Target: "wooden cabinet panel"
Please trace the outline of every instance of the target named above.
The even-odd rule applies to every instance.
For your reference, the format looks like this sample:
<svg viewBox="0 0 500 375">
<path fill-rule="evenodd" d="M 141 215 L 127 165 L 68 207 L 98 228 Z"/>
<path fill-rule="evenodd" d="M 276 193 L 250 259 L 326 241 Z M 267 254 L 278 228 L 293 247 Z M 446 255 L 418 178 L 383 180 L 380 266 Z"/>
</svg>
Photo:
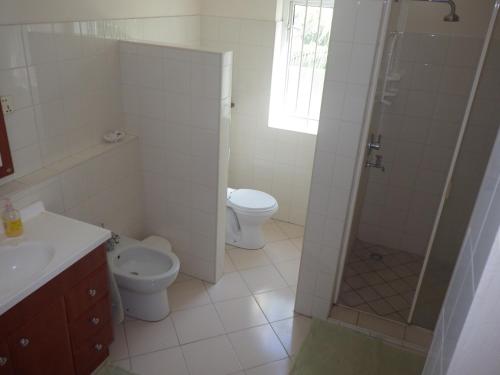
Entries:
<svg viewBox="0 0 500 375">
<path fill-rule="evenodd" d="M 82 346 L 87 339 L 97 334 L 105 325 L 111 321 L 111 310 L 110 308 L 111 304 L 108 294 L 106 296 L 95 304 L 92 308 L 80 315 L 80 317 L 70 325 L 70 332 L 72 345 L 75 350 Z"/>
<path fill-rule="evenodd" d="M 79 315 L 83 313 L 108 293 L 108 269 L 107 264 L 105 264 L 80 282 L 67 293 L 65 297 L 67 310 L 68 319 L 70 322 L 75 320 Z"/>
<path fill-rule="evenodd" d="M 0 316 L 0 337 L 7 337 L 14 329 L 35 316 L 40 309 L 44 306 L 52 299 L 67 293 L 84 278 L 88 276 L 101 266 L 106 265 L 106 254 L 105 245 L 101 245 L 55 278 L 50 281 L 38 290 L 20 302 L 15 306 Z"/>
<path fill-rule="evenodd" d="M 108 270 L 106 260 L 105 246 L 101 245 L 96 249 L 9 310 L 0 316 L 0 375 L 18 375 L 45 374 L 56 375 L 89 374 L 109 355 L 108 346 L 112 339 L 111 312 L 111 305 L 108 293 Z M 92 318 L 100 319 L 97 324 L 93 323 Z M 3 358 L 8 358 L 3 366 Z"/>
<path fill-rule="evenodd" d="M 74 374 L 74 370 L 68 328 L 67 330 L 64 300 L 60 298 L 42 308 L 37 316 L 23 326 L 14 331 L 9 337 L 8 341 L 15 373 L 19 375 L 43 374 L 62 375 L 69 375 Z"/>
<path fill-rule="evenodd" d="M 109 354 L 108 345 L 112 342 L 113 336 L 113 331 L 111 322 L 108 322 L 96 335 L 88 339 L 82 344 L 78 350 L 74 351 L 74 357 L 76 373 L 80 375 L 88 374 L 94 370 Z"/>
<path fill-rule="evenodd" d="M 7 342 L 0 341 L 0 375 L 10 375 L 14 374 L 12 364 L 12 360 L 9 351 L 8 347 Z"/>
</svg>

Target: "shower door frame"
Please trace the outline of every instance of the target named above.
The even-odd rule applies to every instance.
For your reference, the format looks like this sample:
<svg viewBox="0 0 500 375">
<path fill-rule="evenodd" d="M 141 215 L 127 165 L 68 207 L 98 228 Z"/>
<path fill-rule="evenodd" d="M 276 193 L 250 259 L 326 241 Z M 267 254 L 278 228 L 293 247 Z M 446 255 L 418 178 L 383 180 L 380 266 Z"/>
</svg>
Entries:
<svg viewBox="0 0 500 375">
<path fill-rule="evenodd" d="M 344 233 L 337 271 L 333 302 L 337 303 L 339 298 L 341 285 L 351 238 L 353 222 L 360 185 L 361 178 L 365 168 L 366 144 L 367 144 L 372 121 L 373 110 L 378 80 L 380 76 L 381 64 L 386 44 L 389 20 L 391 14 L 392 6 L 397 0 L 387 0 L 382 21 L 376 60 L 372 74 L 372 82 L 368 102 L 368 109 L 366 113 L 360 140 L 360 151 L 358 158 L 353 190 L 351 194 L 347 216 L 347 223 Z M 469 120 L 471 111 L 476 95 L 484 64 L 489 48 L 500 7 L 500 0 L 496 0 L 493 7 L 489 24 L 482 47 L 469 97 L 452 158 L 438 209 L 436 213 L 431 234 L 427 246 L 423 264 L 409 314 L 406 323 L 410 324 L 413 319 L 416 305 L 434 241 L 451 184 L 457 161 Z"/>
<path fill-rule="evenodd" d="M 470 92 L 456 144 L 443 190 L 439 206 L 435 217 L 433 226 L 427 246 L 426 253 L 413 299 L 409 315 L 408 314 L 407 323 L 412 323 L 418 299 L 434 242 L 439 226 L 446 201 L 452 185 L 452 181 L 459 155 L 462 147 L 464 136 L 468 126 L 472 109 L 476 96 L 487 54 L 488 53 L 500 6 L 500 0 L 496 0 L 491 15 L 490 20 L 483 44 L 480 57 L 477 64 L 473 82 Z"/>
</svg>

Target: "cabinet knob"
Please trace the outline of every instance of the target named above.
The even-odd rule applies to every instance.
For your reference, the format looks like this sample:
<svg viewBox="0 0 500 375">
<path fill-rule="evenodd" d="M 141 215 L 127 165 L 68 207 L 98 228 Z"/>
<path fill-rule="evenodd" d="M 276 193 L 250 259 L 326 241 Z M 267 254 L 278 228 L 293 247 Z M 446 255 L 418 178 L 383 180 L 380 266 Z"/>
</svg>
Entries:
<svg viewBox="0 0 500 375">
<path fill-rule="evenodd" d="M 26 347 L 30 344 L 30 340 L 27 338 L 21 338 L 19 342 L 22 347 Z"/>
<path fill-rule="evenodd" d="M 90 289 L 89 288 L 88 293 L 90 297 L 95 297 L 97 293 L 97 290 L 95 289 Z"/>
<path fill-rule="evenodd" d="M 103 349 L 103 345 L 101 344 L 96 344 L 95 343 L 94 348 L 97 352 L 99 352 Z"/>
<path fill-rule="evenodd" d="M 92 317 L 90 320 L 93 325 L 98 325 L 100 323 L 100 319 L 97 317 Z"/>
<path fill-rule="evenodd" d="M 6 365 L 8 361 L 8 358 L 6 357 L 0 357 L 0 367 L 2 367 Z"/>
</svg>

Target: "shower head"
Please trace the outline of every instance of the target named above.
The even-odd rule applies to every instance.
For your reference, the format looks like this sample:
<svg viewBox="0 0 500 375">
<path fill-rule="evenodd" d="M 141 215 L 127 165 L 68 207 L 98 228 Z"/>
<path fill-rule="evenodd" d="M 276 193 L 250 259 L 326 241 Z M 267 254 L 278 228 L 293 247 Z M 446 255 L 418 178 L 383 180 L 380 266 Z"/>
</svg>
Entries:
<svg viewBox="0 0 500 375">
<path fill-rule="evenodd" d="M 456 12 L 456 6 L 453 0 L 447 0 L 446 2 L 449 4 L 450 8 L 450 13 L 446 15 L 443 19 L 446 22 L 458 22 L 460 19 Z"/>
<path fill-rule="evenodd" d="M 456 5 L 454 1 L 452 0 L 413 0 L 416 1 L 421 1 L 435 3 L 447 3 L 450 7 L 450 13 L 445 16 L 444 16 L 443 20 L 446 22 L 459 22 L 460 18 L 456 12 Z M 394 1 L 399 2 L 399 0 Z"/>
</svg>

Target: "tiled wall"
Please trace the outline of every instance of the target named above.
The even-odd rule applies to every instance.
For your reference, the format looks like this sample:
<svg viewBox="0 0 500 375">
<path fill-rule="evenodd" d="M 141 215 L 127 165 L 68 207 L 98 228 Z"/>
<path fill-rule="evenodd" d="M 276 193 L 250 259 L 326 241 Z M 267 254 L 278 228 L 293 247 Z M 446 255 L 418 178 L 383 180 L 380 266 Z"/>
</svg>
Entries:
<svg viewBox="0 0 500 375">
<path fill-rule="evenodd" d="M 202 0 L 200 5 L 201 7 L 201 16 L 208 16 L 226 17 L 237 18 L 242 18 L 254 20 L 260 20 L 273 21 L 277 19 L 281 19 L 282 13 L 282 4 L 283 0 L 254 0 L 250 1 L 244 0 Z"/>
<path fill-rule="evenodd" d="M 121 128 L 122 124 L 119 83 L 118 39 L 142 39 L 165 42 L 198 44 L 199 34 L 199 17 L 195 16 L 102 21 L 89 21 L 48 24 L 0 26 L 0 95 L 10 95 L 16 108 L 14 113 L 6 115 L 7 128 L 14 159 L 15 175 L 2 181 L 8 181 L 32 172 L 44 166 L 99 143 L 104 132 L 109 129 Z"/>
<path fill-rule="evenodd" d="M 110 145 L 96 145 L 19 179 L 0 186 L 0 196 L 11 198 L 15 206 L 21 208 L 39 200 L 43 202 L 47 210 L 97 225 L 101 225 L 123 235 L 140 238 L 144 235 L 143 225 L 142 184 L 139 143 L 137 137 L 128 137 L 123 143 Z"/>
<path fill-rule="evenodd" d="M 221 48 L 234 51 L 234 58 L 232 100 L 236 105 L 232 112 L 232 120 L 230 132 L 230 144 L 231 148 L 229 174 L 229 186 L 237 188 L 251 188 L 264 191 L 273 195 L 278 201 L 280 207 L 275 217 L 285 221 L 303 225 L 305 221 L 310 184 L 316 136 L 307 134 L 272 128 L 268 126 L 269 107 L 275 36 L 275 31 L 279 24 L 271 20 L 259 20 L 206 16 L 201 16 L 201 42 L 203 46 Z"/>
<path fill-rule="evenodd" d="M 464 375 L 473 373 L 483 375 L 498 373 L 498 329 L 500 314 L 498 300 L 500 281 L 498 270 L 500 262 L 500 241 L 499 237 L 500 221 L 500 135 L 496 141 L 474 210 L 455 270 L 438 323 L 424 372 L 425 375 Z"/>
<path fill-rule="evenodd" d="M 370 84 L 370 77 L 377 47 L 377 39 L 384 4 L 382 0 L 363 0 L 354 2 L 350 0 L 336 0 L 330 45 L 331 55 L 327 61 L 326 78 L 314 165 L 311 190 L 295 308 L 296 312 L 326 319 L 330 310 L 341 246 L 355 170 L 360 163 L 358 159 L 358 151 Z M 358 59 L 361 54 L 364 58 Z"/>
<path fill-rule="evenodd" d="M 181 261 L 181 268 L 185 272 L 205 280 L 214 282 L 223 268 L 217 269 L 216 257 L 224 254 L 224 216 L 225 210 L 228 139 L 232 54 L 211 52 L 122 41 L 120 51 L 123 108 L 125 112 L 128 131 L 140 136 L 145 186 L 146 229 L 148 233 L 156 233 L 169 239 Z"/>
<path fill-rule="evenodd" d="M 376 134 L 382 134 L 382 150 L 376 153 L 383 155 L 384 172 L 375 169 L 369 170 L 369 180 L 362 210 L 358 236 L 361 240 L 424 255 L 430 236 L 457 140 L 483 41 L 481 37 L 454 36 L 432 34 L 400 33 L 395 50 L 394 67 L 390 73 L 399 73 L 401 81 L 389 83 L 388 88 L 398 90 L 397 97 L 387 98 L 391 104 L 387 105 L 378 101 L 372 119 L 372 128 Z M 388 36 L 388 48 L 393 37 L 393 33 Z M 384 79 L 385 71 L 380 78 Z"/>
</svg>

